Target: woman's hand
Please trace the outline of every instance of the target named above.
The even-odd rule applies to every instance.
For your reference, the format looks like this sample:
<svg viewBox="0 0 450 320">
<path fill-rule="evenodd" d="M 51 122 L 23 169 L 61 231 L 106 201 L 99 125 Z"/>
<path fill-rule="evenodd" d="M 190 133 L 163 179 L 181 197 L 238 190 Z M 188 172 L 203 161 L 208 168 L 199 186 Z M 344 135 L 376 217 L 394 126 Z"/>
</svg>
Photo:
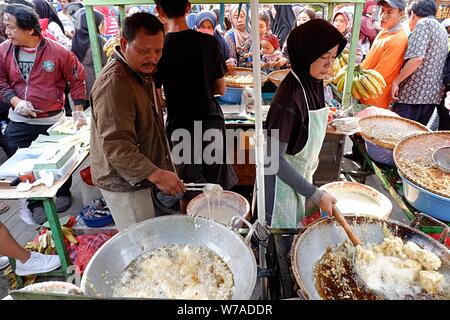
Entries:
<svg viewBox="0 0 450 320">
<path fill-rule="evenodd" d="M 329 194 L 326 192 L 324 192 L 321 197 L 318 206 L 322 211 L 327 213 L 330 216 L 334 215 L 333 214 L 332 206 L 337 203 L 337 199 L 333 196 Z"/>
</svg>

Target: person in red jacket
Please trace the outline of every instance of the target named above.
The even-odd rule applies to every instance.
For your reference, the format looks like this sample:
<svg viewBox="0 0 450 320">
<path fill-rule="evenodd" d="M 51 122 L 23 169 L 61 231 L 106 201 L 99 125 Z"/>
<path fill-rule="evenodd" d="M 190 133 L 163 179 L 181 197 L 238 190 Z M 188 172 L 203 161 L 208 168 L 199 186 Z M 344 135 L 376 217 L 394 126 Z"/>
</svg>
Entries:
<svg viewBox="0 0 450 320">
<path fill-rule="evenodd" d="M 114 13 L 109 7 L 105 6 L 100 6 L 102 7 L 96 7 L 94 8 L 103 14 L 105 18 L 104 26 L 104 31 L 103 35 L 108 39 L 111 37 L 118 37 L 119 33 L 119 25 L 114 15 Z"/>
<path fill-rule="evenodd" d="M 47 134 L 47 129 L 58 121 L 63 115 L 65 97 L 64 90 L 66 83 L 70 83 L 70 93 L 75 105 L 73 115 L 74 121 L 85 123 L 83 105 L 87 97 L 85 80 L 86 76 L 85 70 L 74 54 L 52 40 L 42 37 L 38 16 L 30 7 L 14 4 L 7 6 L 4 12 L 4 22 L 8 39 L 0 45 L 0 99 L 10 105 L 8 117 L 10 121 L 5 131 L 5 150 L 8 156 L 12 156 L 18 148 L 27 148 L 41 134 Z M 66 211 L 71 205 L 71 195 L 70 190 L 71 178 L 58 190 L 56 205 L 58 212 Z M 37 223 L 41 223 L 47 218 L 40 201 L 36 208 L 31 207 Z"/>
</svg>

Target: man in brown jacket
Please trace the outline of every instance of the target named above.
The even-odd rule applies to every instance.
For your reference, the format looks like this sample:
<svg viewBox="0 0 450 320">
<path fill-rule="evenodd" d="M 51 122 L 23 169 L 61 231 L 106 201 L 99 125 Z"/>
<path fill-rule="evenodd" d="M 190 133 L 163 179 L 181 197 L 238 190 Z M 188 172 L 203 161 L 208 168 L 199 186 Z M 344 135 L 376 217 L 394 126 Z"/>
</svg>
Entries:
<svg viewBox="0 0 450 320">
<path fill-rule="evenodd" d="M 173 195 L 185 192 L 184 184 L 174 172 L 163 124 L 163 120 L 158 107 L 155 87 L 152 76 L 156 71 L 156 65 L 161 57 L 164 41 L 163 26 L 155 16 L 145 13 L 137 13 L 125 19 L 123 35 L 120 41 L 120 47 L 116 48 L 114 58 L 106 66 L 94 84 L 91 95 L 92 115 L 91 142 L 91 167 L 94 184 L 99 187 L 112 214 L 119 231 L 135 223 L 154 217 L 154 210 L 150 187 L 155 186 L 164 192 Z"/>
</svg>

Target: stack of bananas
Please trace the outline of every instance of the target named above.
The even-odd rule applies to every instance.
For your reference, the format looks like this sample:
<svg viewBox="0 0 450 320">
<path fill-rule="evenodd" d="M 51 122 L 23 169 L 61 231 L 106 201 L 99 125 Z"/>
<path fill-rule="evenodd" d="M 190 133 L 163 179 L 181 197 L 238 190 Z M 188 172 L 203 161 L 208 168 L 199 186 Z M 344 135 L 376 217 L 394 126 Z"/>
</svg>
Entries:
<svg viewBox="0 0 450 320">
<path fill-rule="evenodd" d="M 366 70 L 361 68 L 360 65 L 355 66 L 353 80 L 352 91 L 352 95 L 357 99 L 364 99 L 375 98 L 382 94 L 384 89 L 386 88 L 386 83 L 383 77 L 380 73 L 375 70 L 371 69 Z M 347 66 L 338 72 L 333 81 L 336 85 L 339 92 L 343 91 L 347 74 Z"/>
<path fill-rule="evenodd" d="M 332 68 L 333 75 L 336 76 L 339 72 L 339 71 L 347 66 L 349 58 L 349 50 L 346 48 L 334 61 Z"/>
<path fill-rule="evenodd" d="M 105 52 L 108 59 L 111 58 L 114 52 L 115 47 L 119 45 L 120 43 L 120 39 L 115 37 L 112 37 L 107 41 L 103 47 L 103 51 Z"/>
</svg>

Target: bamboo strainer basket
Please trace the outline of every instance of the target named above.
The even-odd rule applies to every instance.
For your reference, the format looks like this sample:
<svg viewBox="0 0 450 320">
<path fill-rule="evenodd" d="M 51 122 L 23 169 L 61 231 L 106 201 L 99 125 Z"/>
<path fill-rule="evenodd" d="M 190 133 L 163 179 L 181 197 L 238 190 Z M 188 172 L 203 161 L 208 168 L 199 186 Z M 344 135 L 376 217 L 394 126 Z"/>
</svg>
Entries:
<svg viewBox="0 0 450 320">
<path fill-rule="evenodd" d="M 243 88 L 249 86 L 254 86 L 253 73 L 253 69 L 249 68 L 234 67 L 228 69 L 228 71 L 224 77 L 226 87 Z M 261 72 L 261 85 L 268 81 L 268 76 L 263 72 Z"/>
<path fill-rule="evenodd" d="M 274 71 L 269 74 L 269 80 L 273 83 L 278 87 L 291 70 L 292 69 L 283 69 L 275 71 Z"/>
<path fill-rule="evenodd" d="M 359 120 L 359 125 L 361 129 L 360 134 L 366 140 L 378 146 L 393 150 L 398 143 L 408 137 L 423 133 L 430 132 L 430 130 L 423 125 L 414 121 L 400 117 L 390 116 L 370 116 Z"/>
<path fill-rule="evenodd" d="M 394 151 L 394 160 L 398 169 L 403 176 L 413 183 L 428 191 L 445 197 L 450 198 L 450 173 L 446 173 L 438 169 L 433 162 L 432 157 L 433 152 L 441 147 L 450 146 L 450 131 L 439 131 L 426 133 L 410 137 L 400 142 L 396 147 Z"/>
</svg>

